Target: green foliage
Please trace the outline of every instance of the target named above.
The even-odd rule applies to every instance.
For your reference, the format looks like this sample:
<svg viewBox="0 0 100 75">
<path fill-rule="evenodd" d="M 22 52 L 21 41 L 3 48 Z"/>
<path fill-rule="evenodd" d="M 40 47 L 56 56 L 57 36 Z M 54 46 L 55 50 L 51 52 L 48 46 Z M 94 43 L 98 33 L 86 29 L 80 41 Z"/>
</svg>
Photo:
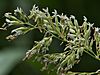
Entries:
<svg viewBox="0 0 100 75">
<path fill-rule="evenodd" d="M 38 7 L 34 5 L 31 11 L 30 10 L 30 15 L 27 16 L 21 8 L 16 8 L 18 9 L 14 10 L 14 14 L 10 13 L 5 13 L 6 21 L 2 27 L 1 29 L 5 30 L 9 27 L 11 26 L 15 26 L 16 28 L 11 31 L 11 35 L 7 37 L 7 39 L 12 40 L 21 35 L 25 34 L 30 31 L 35 29 L 39 29 L 39 30 L 44 36 L 42 40 L 38 41 L 34 41 L 35 43 L 35 44 L 32 49 L 27 52 L 25 57 L 23 60 L 31 58 L 33 56 L 35 56 L 34 60 L 39 61 L 46 65 L 41 69 L 43 70 L 47 70 L 50 65 L 55 65 L 55 69 L 57 70 L 57 74 L 59 75 L 64 74 L 69 74 L 67 75 L 73 74 L 73 75 L 77 74 L 81 74 L 79 73 L 70 72 L 70 69 L 73 68 L 74 65 L 79 63 L 80 59 L 84 52 L 88 53 L 89 55 L 98 60 L 100 60 L 100 28 L 94 27 L 92 26 L 94 25 L 88 22 L 87 23 L 87 19 L 84 15 L 84 21 L 82 25 L 79 25 L 77 21 L 73 15 L 72 15 L 69 17 L 68 17 L 62 13 L 61 15 L 58 15 L 57 11 L 55 10 L 51 13 L 54 15 L 50 15 L 48 8 L 44 9 L 42 10 L 44 11 L 40 11 Z M 56 38 L 61 41 L 62 41 L 61 45 L 65 44 L 65 48 L 62 50 L 63 52 L 54 53 L 50 53 L 50 48 L 49 48 L 52 43 L 52 42 L 54 38 Z M 92 73 L 94 74 L 98 74 L 100 72 L 98 71 L 96 72 Z M 90 75 L 87 73 L 81 73 L 84 75 Z M 94 46 L 96 50 L 93 50 L 93 46 Z M 91 72 L 90 74 L 92 74 Z"/>
<path fill-rule="evenodd" d="M 19 49 L 21 48 L 17 48 L 13 47 L 15 48 L 11 48 L 3 49 L 5 50 L 1 51 L 0 56 L 0 64 L 1 68 L 0 71 L 0 75 L 7 75 L 9 72 L 9 70 L 10 72 L 13 67 L 14 69 L 14 66 L 18 63 L 20 59 L 23 59 L 21 57 L 23 56 L 25 51 L 23 51 L 22 52 L 23 48 Z M 16 53 L 16 51 L 17 51 L 17 52 Z M 5 62 L 5 60 L 6 60 L 6 61 Z M 21 49 L 22 49 L 22 50 L 21 50 Z"/>
</svg>

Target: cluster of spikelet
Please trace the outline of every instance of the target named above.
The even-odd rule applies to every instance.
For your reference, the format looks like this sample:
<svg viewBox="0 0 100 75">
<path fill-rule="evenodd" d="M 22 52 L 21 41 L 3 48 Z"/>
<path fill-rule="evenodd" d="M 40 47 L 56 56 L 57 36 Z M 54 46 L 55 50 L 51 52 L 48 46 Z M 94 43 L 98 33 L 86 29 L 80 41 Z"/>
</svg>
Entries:
<svg viewBox="0 0 100 75">
<path fill-rule="evenodd" d="M 83 52 L 85 52 L 92 56 L 93 57 L 98 60 L 100 60 L 100 28 L 94 27 L 92 26 L 94 25 L 88 22 L 87 23 L 87 19 L 84 15 L 84 21 L 82 25 L 79 25 L 77 21 L 73 15 L 72 15 L 69 17 L 68 17 L 62 13 L 61 15 L 58 15 L 57 11 L 55 9 L 51 16 L 48 10 L 48 8 L 42 10 L 44 11 L 40 11 L 38 7 L 34 5 L 28 16 L 27 16 L 21 8 L 16 8 L 18 9 L 14 10 L 14 14 L 10 13 L 5 13 L 6 21 L 2 27 L 1 29 L 6 30 L 7 30 L 8 27 L 12 26 L 16 26 L 16 28 L 11 31 L 11 35 L 7 37 L 8 40 L 12 40 L 19 36 L 24 34 L 30 31 L 35 29 L 39 29 L 41 33 L 45 34 L 44 35 L 43 39 L 39 41 L 33 41 L 36 43 L 33 47 L 32 49 L 27 52 L 26 51 L 26 55 L 24 59 L 24 60 L 27 59 L 31 58 L 32 56 L 36 56 L 34 59 L 41 62 L 45 64 L 45 65 L 43 68 L 43 70 L 47 70 L 50 65 L 50 64 L 54 64 L 58 74 L 60 75 L 63 74 L 67 74 L 65 73 L 71 74 L 71 72 L 67 72 L 75 65 L 73 64 L 78 64 L 82 55 L 83 55 Z M 49 46 L 52 44 L 53 38 L 57 38 L 57 39 L 62 41 L 61 45 L 62 44 L 64 43 L 65 47 L 63 51 L 64 52 L 58 53 L 50 53 L 49 50 Z M 93 51 L 93 45 L 95 45 L 96 48 L 95 49 L 96 52 Z M 95 42 L 97 44 L 94 44 Z"/>
</svg>

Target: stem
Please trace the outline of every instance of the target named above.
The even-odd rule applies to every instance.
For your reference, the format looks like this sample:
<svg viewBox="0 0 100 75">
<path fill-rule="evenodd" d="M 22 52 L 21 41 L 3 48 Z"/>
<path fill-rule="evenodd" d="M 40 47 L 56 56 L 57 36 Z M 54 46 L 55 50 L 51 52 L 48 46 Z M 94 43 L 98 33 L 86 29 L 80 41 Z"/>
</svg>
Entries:
<svg viewBox="0 0 100 75">
<path fill-rule="evenodd" d="M 32 25 L 32 24 L 28 22 L 29 23 L 25 23 L 32 27 L 35 25 Z"/>
<path fill-rule="evenodd" d="M 84 50 L 84 52 L 85 52 L 91 56 L 92 57 L 100 61 L 100 59 L 88 52 L 89 51 Z"/>
</svg>

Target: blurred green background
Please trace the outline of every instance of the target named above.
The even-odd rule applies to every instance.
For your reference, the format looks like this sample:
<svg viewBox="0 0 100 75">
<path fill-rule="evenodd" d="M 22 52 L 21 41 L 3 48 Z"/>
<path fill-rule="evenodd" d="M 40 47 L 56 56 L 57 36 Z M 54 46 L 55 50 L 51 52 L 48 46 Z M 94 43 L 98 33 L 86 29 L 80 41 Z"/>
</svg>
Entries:
<svg viewBox="0 0 100 75">
<path fill-rule="evenodd" d="M 10 28 L 9 31 L 4 31 L 0 30 L 0 75 L 48 75 L 48 73 L 46 72 L 41 72 L 40 69 L 43 66 L 40 63 L 36 62 L 33 63 L 31 59 L 27 61 L 22 61 L 22 59 L 25 55 L 25 52 L 30 49 L 31 49 L 33 45 L 33 41 L 36 40 L 40 40 L 42 35 L 37 31 L 32 31 L 25 35 L 20 37 L 13 41 L 8 42 L 8 41 L 4 38 L 10 34 Z M 94 23 L 95 23 L 95 26 L 100 27 L 100 0 L 0 0 L 0 27 L 1 27 L 5 20 L 4 19 L 4 13 L 9 12 L 14 12 L 12 11 L 18 7 L 19 7 L 23 8 L 26 13 L 28 14 L 30 9 L 31 9 L 34 4 L 37 4 L 41 10 L 43 8 L 49 7 L 51 13 L 54 9 L 58 9 L 57 10 L 60 15 L 63 11 L 63 13 L 69 15 L 67 16 L 74 15 L 78 20 L 80 25 L 82 24 L 83 20 L 83 16 L 85 16 L 87 17 L 89 22 Z M 85 72 L 83 71 L 89 72 L 98 70 L 100 67 L 100 62 L 92 58 L 86 54 L 84 54 L 81 59 L 82 61 L 78 64 L 80 65 L 75 65 L 72 71 L 76 71 Z M 62 48 L 58 46 L 59 42 L 60 41 L 55 40 L 53 43 L 52 48 L 57 49 Z M 51 75 L 55 75 L 57 73 L 53 72 L 49 74 Z"/>
</svg>

